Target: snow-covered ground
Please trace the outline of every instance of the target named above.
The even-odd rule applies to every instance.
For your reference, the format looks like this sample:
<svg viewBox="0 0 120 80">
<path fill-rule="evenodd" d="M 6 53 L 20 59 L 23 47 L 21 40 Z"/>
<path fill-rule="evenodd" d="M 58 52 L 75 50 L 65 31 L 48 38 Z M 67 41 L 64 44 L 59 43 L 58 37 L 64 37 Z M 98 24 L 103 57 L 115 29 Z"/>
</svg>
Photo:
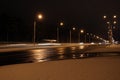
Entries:
<svg viewBox="0 0 120 80">
<path fill-rule="evenodd" d="M 98 57 L 83 59 L 64 60 L 56 61 L 52 61 L 40 63 L 34 63 L 20 64 L 4 66 L 0 66 L 0 80 L 120 80 L 120 56 L 115 56 L 111 57 Z"/>
</svg>

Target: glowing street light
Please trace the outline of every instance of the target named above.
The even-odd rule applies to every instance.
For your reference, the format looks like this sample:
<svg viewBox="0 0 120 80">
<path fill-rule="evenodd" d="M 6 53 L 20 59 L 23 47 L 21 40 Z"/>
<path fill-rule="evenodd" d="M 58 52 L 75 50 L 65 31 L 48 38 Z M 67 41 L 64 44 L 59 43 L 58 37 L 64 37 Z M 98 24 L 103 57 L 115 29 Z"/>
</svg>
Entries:
<svg viewBox="0 0 120 80">
<path fill-rule="evenodd" d="M 108 16 L 103 16 L 104 19 L 108 18 L 106 17 Z"/>
<path fill-rule="evenodd" d="M 38 19 L 42 19 L 43 18 L 42 14 L 39 14 L 38 17 Z"/>
<path fill-rule="evenodd" d="M 85 33 L 84 32 L 83 28 L 82 30 L 80 30 L 81 33 Z"/>
<path fill-rule="evenodd" d="M 60 22 L 60 26 L 63 26 L 65 24 L 62 22 Z"/>
<path fill-rule="evenodd" d="M 77 28 L 74 27 L 71 29 L 75 30 Z"/>
<path fill-rule="evenodd" d="M 97 39 L 99 39 L 99 36 L 96 36 Z"/>
<path fill-rule="evenodd" d="M 110 22 L 107 22 L 107 24 L 110 24 Z"/>
<path fill-rule="evenodd" d="M 116 24 L 118 22 L 114 21 L 113 24 Z"/>
<path fill-rule="evenodd" d="M 36 18 L 34 21 L 34 37 L 33 42 L 35 47 L 36 39 Z M 40 21 L 43 17 L 42 14 L 38 14 L 37 17 Z"/>
</svg>

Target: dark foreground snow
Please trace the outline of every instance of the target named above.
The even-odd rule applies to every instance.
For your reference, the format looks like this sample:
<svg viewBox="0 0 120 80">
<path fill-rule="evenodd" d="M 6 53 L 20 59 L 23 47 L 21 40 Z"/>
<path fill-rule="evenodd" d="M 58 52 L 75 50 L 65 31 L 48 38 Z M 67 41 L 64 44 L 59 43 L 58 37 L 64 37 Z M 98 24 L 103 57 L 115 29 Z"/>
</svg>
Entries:
<svg viewBox="0 0 120 80">
<path fill-rule="evenodd" d="M 20 64 L 13 65 L 3 66 L 0 67 L 0 80 L 120 80 L 120 56 L 111 56 L 109 57 L 98 57 L 83 59 L 64 60 L 56 61 L 52 61 L 40 63 L 36 63 Z"/>
</svg>

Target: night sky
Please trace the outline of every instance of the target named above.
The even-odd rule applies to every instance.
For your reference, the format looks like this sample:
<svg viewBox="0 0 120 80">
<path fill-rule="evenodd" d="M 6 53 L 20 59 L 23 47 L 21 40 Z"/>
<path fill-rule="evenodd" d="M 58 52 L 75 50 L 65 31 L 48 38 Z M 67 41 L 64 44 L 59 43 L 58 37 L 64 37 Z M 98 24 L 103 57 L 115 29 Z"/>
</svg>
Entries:
<svg viewBox="0 0 120 80">
<path fill-rule="evenodd" d="M 46 38 L 51 38 L 55 39 L 56 35 L 56 27 L 59 27 L 59 23 L 60 21 L 64 22 L 64 25 L 65 29 L 60 33 L 65 33 L 64 36 L 64 37 L 68 36 L 69 29 L 73 28 L 71 27 L 75 27 L 78 29 L 85 29 L 86 31 L 87 32 L 95 34 L 107 39 L 107 26 L 105 23 L 105 22 L 102 17 L 104 15 L 108 15 L 106 16 L 112 17 L 114 14 L 118 16 L 117 21 L 116 30 L 115 28 L 114 34 L 116 39 L 119 40 L 118 36 L 120 35 L 118 31 L 120 30 L 119 24 L 120 24 L 119 20 L 120 12 L 120 1 L 118 0 L 0 0 L 0 32 L 1 30 L 0 35 L 1 41 L 4 41 L 8 39 L 6 39 L 6 35 L 7 35 L 9 39 L 8 40 L 14 41 L 14 38 L 17 38 L 18 41 L 26 40 L 32 41 L 33 26 L 33 22 L 37 13 L 39 13 L 39 12 L 43 14 L 43 20 L 41 21 L 37 21 L 37 40 L 43 39 Z M 19 38 L 17 37 L 15 36 L 19 36 Z M 13 28 L 13 30 L 10 29 Z M 3 31 L 4 29 L 4 33 Z"/>
</svg>

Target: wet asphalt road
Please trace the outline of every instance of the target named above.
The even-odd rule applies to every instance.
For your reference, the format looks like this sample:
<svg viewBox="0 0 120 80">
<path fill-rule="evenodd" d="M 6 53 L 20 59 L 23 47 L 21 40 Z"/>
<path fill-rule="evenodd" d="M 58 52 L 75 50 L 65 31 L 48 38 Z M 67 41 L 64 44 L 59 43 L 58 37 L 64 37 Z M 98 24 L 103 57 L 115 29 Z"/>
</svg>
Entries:
<svg viewBox="0 0 120 80">
<path fill-rule="evenodd" d="M 26 63 L 42 62 L 47 61 L 61 60 L 70 59 L 81 59 L 93 57 L 97 57 L 101 55 L 102 54 L 96 53 L 85 53 L 86 50 L 88 50 L 96 48 L 98 46 L 78 46 L 74 47 L 65 47 L 49 48 L 36 49 L 26 50 L 20 51 L 8 52 L 4 52 L 0 53 L 0 66 L 7 65 L 15 64 Z"/>
</svg>

